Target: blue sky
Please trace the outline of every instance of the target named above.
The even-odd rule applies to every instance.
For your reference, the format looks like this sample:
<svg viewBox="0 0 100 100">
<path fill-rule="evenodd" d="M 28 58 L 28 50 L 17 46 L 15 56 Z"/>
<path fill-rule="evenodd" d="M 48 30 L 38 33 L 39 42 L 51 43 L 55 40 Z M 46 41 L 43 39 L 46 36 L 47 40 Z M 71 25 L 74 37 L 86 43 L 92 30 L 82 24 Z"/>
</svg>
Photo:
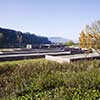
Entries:
<svg viewBox="0 0 100 100">
<path fill-rule="evenodd" d="M 79 33 L 84 26 L 84 25 L 89 24 L 94 21 L 100 19 L 100 0 L 0 0 L 0 27 L 7 28 L 9 28 L 17 30 L 24 32 L 28 32 L 35 33 L 38 35 L 46 36 L 50 37 L 54 36 L 58 37 L 62 37 L 68 39 L 77 40 L 79 36 Z"/>
</svg>

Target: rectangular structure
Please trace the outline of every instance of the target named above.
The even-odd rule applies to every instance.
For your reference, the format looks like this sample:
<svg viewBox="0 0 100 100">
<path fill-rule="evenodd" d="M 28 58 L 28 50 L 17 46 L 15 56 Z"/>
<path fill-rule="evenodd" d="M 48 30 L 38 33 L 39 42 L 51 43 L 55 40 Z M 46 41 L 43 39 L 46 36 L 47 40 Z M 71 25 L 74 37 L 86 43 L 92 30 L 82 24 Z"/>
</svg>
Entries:
<svg viewBox="0 0 100 100">
<path fill-rule="evenodd" d="M 69 63 L 75 61 L 83 60 L 87 60 L 100 59 L 100 54 L 96 53 L 92 53 L 88 54 L 80 54 L 70 55 L 56 56 L 47 55 L 46 54 L 45 59 L 58 62 L 61 63 L 67 63 L 65 62 Z"/>
</svg>

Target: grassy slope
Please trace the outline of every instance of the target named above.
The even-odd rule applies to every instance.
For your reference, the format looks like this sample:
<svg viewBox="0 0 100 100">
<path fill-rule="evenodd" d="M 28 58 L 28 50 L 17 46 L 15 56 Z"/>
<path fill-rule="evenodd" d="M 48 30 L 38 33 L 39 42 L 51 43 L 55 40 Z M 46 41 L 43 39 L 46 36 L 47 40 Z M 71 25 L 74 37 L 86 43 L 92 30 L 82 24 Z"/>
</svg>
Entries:
<svg viewBox="0 0 100 100">
<path fill-rule="evenodd" d="M 40 98 L 44 100 L 48 100 L 49 98 L 55 100 L 99 100 L 100 96 L 100 61 L 95 61 L 97 60 L 91 61 L 77 62 L 70 64 L 59 64 L 55 62 L 51 62 L 44 59 L 37 59 L 35 60 L 27 60 L 8 62 L 4 62 L 0 63 L 0 92 L 0 96 L 6 96 L 6 95 L 14 99 L 15 98 L 17 98 L 23 100 L 27 100 L 27 99 L 31 100 L 36 99 L 36 100 Z"/>
</svg>

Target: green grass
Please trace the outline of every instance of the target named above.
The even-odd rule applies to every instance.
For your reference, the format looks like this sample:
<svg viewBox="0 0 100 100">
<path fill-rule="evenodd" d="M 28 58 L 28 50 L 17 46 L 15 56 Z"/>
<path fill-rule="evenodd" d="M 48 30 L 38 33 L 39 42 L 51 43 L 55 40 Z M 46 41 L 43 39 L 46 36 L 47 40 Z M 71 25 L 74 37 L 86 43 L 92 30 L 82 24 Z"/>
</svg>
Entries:
<svg viewBox="0 0 100 100">
<path fill-rule="evenodd" d="M 75 62 L 70 64 L 66 63 L 67 64 L 61 64 L 54 62 L 48 61 L 44 59 L 37 59 L 35 60 L 27 60 L 8 62 L 4 62 L 0 63 L 0 92 L 1 99 L 0 100 L 5 100 L 2 98 L 6 97 L 11 100 L 100 100 L 100 60 L 88 61 Z"/>
<path fill-rule="evenodd" d="M 29 62 L 27 63 L 32 62 L 44 61 L 44 59 L 35 59 L 31 60 L 29 59 L 27 60 L 23 60 L 11 61 L 0 62 L 0 66 L 8 64 L 10 65 L 17 64 L 21 64 L 25 63 Z"/>
</svg>

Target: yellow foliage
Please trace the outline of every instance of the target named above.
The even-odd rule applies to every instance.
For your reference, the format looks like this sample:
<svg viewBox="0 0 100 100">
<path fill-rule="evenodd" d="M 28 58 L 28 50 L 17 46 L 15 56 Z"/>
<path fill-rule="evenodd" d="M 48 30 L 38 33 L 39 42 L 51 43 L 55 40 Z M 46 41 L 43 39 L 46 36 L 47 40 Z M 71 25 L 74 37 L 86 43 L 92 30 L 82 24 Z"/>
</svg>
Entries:
<svg viewBox="0 0 100 100">
<path fill-rule="evenodd" d="M 80 48 L 95 48 L 100 49 L 100 45 L 99 47 L 100 43 L 100 33 L 94 33 L 96 34 L 88 33 L 86 34 L 82 31 L 80 34 L 79 40 Z"/>
</svg>

